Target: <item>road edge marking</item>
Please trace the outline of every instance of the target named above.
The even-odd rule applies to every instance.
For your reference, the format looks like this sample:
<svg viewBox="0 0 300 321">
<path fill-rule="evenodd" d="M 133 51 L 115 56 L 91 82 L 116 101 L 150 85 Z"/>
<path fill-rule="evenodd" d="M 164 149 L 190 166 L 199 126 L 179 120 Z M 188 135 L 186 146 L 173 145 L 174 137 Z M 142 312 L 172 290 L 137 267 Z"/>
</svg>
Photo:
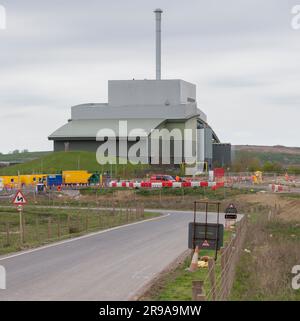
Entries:
<svg viewBox="0 0 300 321">
<path fill-rule="evenodd" d="M 103 230 L 96 232 L 89 233 L 84 235 L 72 238 L 67 239 L 62 241 L 55 242 L 50 244 L 35 248 L 27 250 L 21 251 L 21 252 L 5 256 L 0 256 L 0 261 L 2 261 L 16 257 L 23 255 L 28 254 L 35 252 L 53 247 L 59 246 L 64 244 L 74 242 L 83 239 L 106 233 L 112 231 L 127 227 L 132 226 L 139 224 L 157 220 L 164 218 L 165 218 L 171 215 L 172 214 L 168 213 L 160 216 L 128 224 L 118 226 Z M 154 213 L 158 213 L 160 212 L 156 212 Z"/>
</svg>

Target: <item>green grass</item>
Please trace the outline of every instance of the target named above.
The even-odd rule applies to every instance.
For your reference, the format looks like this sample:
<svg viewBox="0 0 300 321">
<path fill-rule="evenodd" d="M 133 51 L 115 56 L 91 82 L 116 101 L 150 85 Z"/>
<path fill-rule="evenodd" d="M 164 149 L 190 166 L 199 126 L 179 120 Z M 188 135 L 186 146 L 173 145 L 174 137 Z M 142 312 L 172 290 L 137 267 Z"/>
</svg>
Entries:
<svg viewBox="0 0 300 321">
<path fill-rule="evenodd" d="M 252 221 L 248 230 L 245 248 L 249 249 L 250 253 L 243 252 L 236 271 L 236 276 L 231 293 L 231 300 L 253 300 L 257 301 L 278 300 L 282 301 L 300 300 L 300 291 L 293 290 L 291 286 L 292 278 L 291 270 L 294 265 L 298 265 L 300 261 L 300 222 L 287 222 L 278 220 L 268 221 L 262 217 Z"/>
<path fill-rule="evenodd" d="M 30 161 L 35 159 L 40 158 L 49 154 L 53 152 L 47 151 L 43 151 L 41 152 L 28 152 L 4 154 L 0 154 L 0 161 L 6 162 L 13 161 L 18 161 L 25 162 Z"/>
<path fill-rule="evenodd" d="M 300 199 L 300 194 L 294 193 L 287 193 L 283 194 L 278 195 L 283 198 L 298 199 Z"/>
<path fill-rule="evenodd" d="M 233 197 L 238 195 L 252 193 L 249 189 L 225 188 L 219 188 L 214 191 L 209 187 L 199 187 L 195 188 L 173 188 L 151 189 L 140 189 L 136 190 L 136 195 L 148 197 L 153 196 L 163 195 L 170 196 L 198 196 L 203 197 L 214 200 L 223 200 L 229 197 Z"/>
<path fill-rule="evenodd" d="M 86 170 L 90 172 L 102 172 L 107 171 L 112 173 L 114 177 L 127 177 L 131 175 L 137 175 L 149 166 L 145 165 L 134 165 L 130 164 L 122 165 L 101 165 L 96 161 L 96 152 L 54 152 L 28 162 L 0 169 L 0 175 L 17 175 L 19 171 L 22 174 L 40 174 L 38 173 L 53 174 L 66 170 Z"/>
<path fill-rule="evenodd" d="M 300 244 L 300 241 L 300 223 L 298 222 L 290 223 L 292 222 L 270 221 L 266 226 L 266 232 L 270 234 L 275 235 L 276 238 L 285 239 L 291 239 L 295 241 L 296 243 L 298 240 Z M 299 252 L 300 250 L 300 245 L 299 243 Z"/>
<path fill-rule="evenodd" d="M 23 245 L 20 242 L 20 228 L 19 215 L 14 208 L 0 208 L 0 255 L 25 249 L 35 247 L 52 242 L 78 236 L 95 231 L 101 230 L 158 216 L 160 215 L 156 213 L 141 212 L 141 211 L 136 212 L 133 208 L 127 211 L 116 208 L 115 211 L 109 210 L 54 209 L 48 208 L 42 209 L 34 207 L 28 207 L 24 209 L 23 215 L 25 222 L 25 236 Z"/>
<path fill-rule="evenodd" d="M 210 289 L 210 283 L 207 278 L 208 272 L 208 268 L 200 268 L 196 271 L 192 273 L 186 270 L 190 266 L 191 260 L 189 256 L 184 262 L 184 263 L 164 278 L 159 286 L 158 290 L 154 290 L 154 292 L 151 298 L 149 298 L 153 300 L 168 301 L 178 300 L 183 301 L 188 301 L 192 300 L 192 280 L 205 280 L 204 287 L 205 293 L 208 293 Z M 201 249 L 198 256 L 207 256 L 214 257 L 216 251 Z M 220 262 L 220 256 L 218 253 L 218 258 L 216 262 L 216 267 L 215 271 L 217 279 L 220 274 L 221 269 Z M 231 231 L 224 231 L 224 241 L 230 240 L 231 235 Z"/>
</svg>

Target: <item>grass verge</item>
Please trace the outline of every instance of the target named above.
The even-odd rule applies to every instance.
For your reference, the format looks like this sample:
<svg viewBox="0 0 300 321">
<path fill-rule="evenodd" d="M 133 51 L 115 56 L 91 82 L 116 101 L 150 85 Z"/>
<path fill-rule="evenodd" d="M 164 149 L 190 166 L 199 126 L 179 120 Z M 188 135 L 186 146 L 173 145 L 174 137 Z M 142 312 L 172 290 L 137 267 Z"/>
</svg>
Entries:
<svg viewBox="0 0 300 321">
<path fill-rule="evenodd" d="M 21 245 L 20 238 L 20 219 L 19 215 L 14 208 L 0 208 L 0 255 L 18 251 L 43 245 L 53 242 L 83 235 L 91 232 L 100 231 L 105 229 L 135 222 L 159 216 L 159 214 L 155 213 L 142 212 L 141 210 L 131 208 L 125 209 L 105 210 L 57 209 L 53 209 L 49 208 L 45 209 L 31 207 L 25 208 L 23 216 L 24 236 L 24 241 Z"/>
<path fill-rule="evenodd" d="M 204 289 L 207 294 L 211 288 L 207 277 L 208 275 L 208 268 L 200 268 L 196 271 L 192 273 L 186 270 L 190 266 L 191 260 L 190 255 L 187 255 L 183 261 L 179 262 L 178 266 L 173 269 L 170 269 L 170 273 L 164 273 L 162 277 L 158 279 L 156 283 L 152 285 L 150 289 L 145 292 L 139 300 L 171 301 L 176 301 L 174 300 L 185 301 L 192 301 L 192 280 L 207 280 L 204 284 Z M 201 249 L 198 256 L 209 256 L 214 257 L 215 251 Z M 218 258 L 216 262 L 216 267 L 215 271 L 217 279 L 220 274 L 221 268 L 220 256 L 218 253 Z M 224 231 L 224 241 L 230 240 L 232 232 L 228 231 Z"/>
<path fill-rule="evenodd" d="M 236 276 L 231 295 L 231 300 L 256 300 L 260 301 L 273 300 L 300 300 L 300 291 L 292 289 L 292 281 L 293 275 L 291 272 L 293 265 L 300 265 L 300 223 L 296 221 L 285 222 L 277 218 L 271 221 L 266 220 L 266 215 L 258 216 L 252 220 L 246 240 L 245 246 L 249 251 L 243 253 L 240 261 L 237 267 Z"/>
</svg>

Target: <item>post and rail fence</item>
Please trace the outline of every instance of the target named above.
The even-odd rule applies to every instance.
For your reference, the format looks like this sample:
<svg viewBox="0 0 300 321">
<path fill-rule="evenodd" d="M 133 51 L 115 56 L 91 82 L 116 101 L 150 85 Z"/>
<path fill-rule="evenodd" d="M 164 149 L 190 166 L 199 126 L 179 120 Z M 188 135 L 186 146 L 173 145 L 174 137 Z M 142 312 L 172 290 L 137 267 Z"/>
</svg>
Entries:
<svg viewBox="0 0 300 321">
<path fill-rule="evenodd" d="M 19 221 L 19 216 L 15 209 L 3 209 L 0 213 L 0 255 L 6 253 L 16 250 L 33 246 L 37 246 L 71 237 L 77 236 L 86 233 L 98 231 L 134 222 L 145 218 L 144 204 L 140 203 L 129 203 L 125 204 L 114 203 L 113 207 L 108 209 L 98 208 L 92 208 L 76 209 L 72 208 L 68 209 L 64 208 L 47 209 L 29 208 L 24 209 L 21 225 Z M 20 226 L 22 226 L 22 231 L 20 230 Z"/>
</svg>

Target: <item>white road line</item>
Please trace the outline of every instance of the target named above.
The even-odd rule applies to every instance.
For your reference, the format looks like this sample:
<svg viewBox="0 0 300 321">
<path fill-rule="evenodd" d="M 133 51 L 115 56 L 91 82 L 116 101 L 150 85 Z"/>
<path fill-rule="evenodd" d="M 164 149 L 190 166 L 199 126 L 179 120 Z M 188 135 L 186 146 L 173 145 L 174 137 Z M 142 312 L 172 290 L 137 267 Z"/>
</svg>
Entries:
<svg viewBox="0 0 300 321">
<path fill-rule="evenodd" d="M 0 257 L 0 261 L 2 261 L 16 257 L 23 255 L 28 254 L 39 251 L 45 249 L 58 246 L 64 244 L 77 241 L 83 239 L 95 236 L 96 235 L 102 234 L 115 230 L 121 229 L 126 227 L 135 225 L 143 223 L 157 220 L 165 218 L 171 215 L 170 213 L 164 215 L 145 220 L 132 223 L 124 225 L 117 226 L 112 228 L 100 231 L 87 234 L 82 236 L 69 239 L 40 247 L 34 249 L 28 250 L 18 253 L 11 255 Z"/>
</svg>

